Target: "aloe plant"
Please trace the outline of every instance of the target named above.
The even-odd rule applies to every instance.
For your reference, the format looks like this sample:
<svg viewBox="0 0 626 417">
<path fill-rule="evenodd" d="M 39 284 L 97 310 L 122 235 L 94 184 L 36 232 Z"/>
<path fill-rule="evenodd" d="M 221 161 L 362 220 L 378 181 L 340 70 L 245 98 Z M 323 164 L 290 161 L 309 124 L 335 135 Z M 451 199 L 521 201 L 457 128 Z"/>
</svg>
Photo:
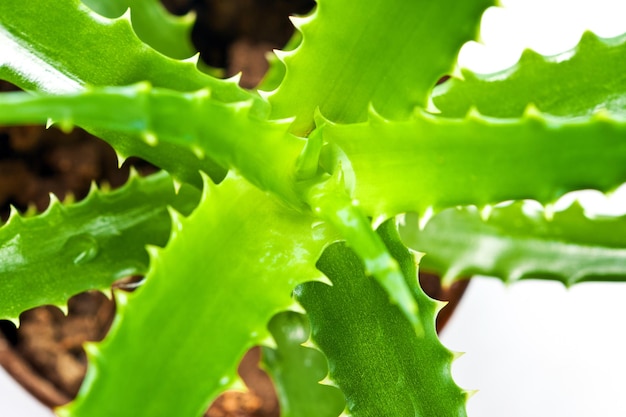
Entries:
<svg viewBox="0 0 626 417">
<path fill-rule="evenodd" d="M 189 57 L 188 22 L 171 18 L 153 1 L 5 0 L 0 3 L 0 77 L 28 91 L 0 94 L 0 124 L 40 123 L 69 130 L 78 125 L 109 142 L 121 160 L 137 155 L 164 169 L 158 176 L 134 179 L 112 193 L 94 189 L 84 201 L 68 204 L 53 201 L 45 212 L 27 219 L 15 211 L 1 231 L 0 316 L 15 320 L 23 310 L 46 303 L 62 306 L 70 295 L 89 289 L 107 291 L 115 280 L 129 274 L 146 274 L 145 282 L 135 293 L 113 292 L 119 307 L 115 323 L 104 342 L 85 346 L 89 359 L 88 373 L 76 401 L 56 410 L 59 416 L 199 416 L 221 392 L 242 385 L 235 370 L 243 354 L 254 345 L 264 346 L 265 365 L 277 386 L 283 416 L 464 416 L 468 394 L 451 379 L 450 367 L 455 355 L 439 342 L 433 322 L 442 304 L 426 296 L 417 283 L 417 266 L 443 275 L 444 285 L 477 272 L 509 281 L 532 277 L 555 279 L 570 285 L 585 280 L 624 280 L 623 218 L 589 219 L 577 205 L 555 214 L 549 207 L 565 192 L 590 188 L 608 192 L 626 181 L 626 120 L 623 113 L 626 36 L 603 40 L 587 32 L 576 49 L 554 59 L 527 52 L 513 69 L 487 76 L 467 72 L 434 88 L 441 76 L 453 74 L 460 46 L 476 37 L 480 16 L 494 1 L 368 1 L 320 0 L 311 15 L 293 20 L 299 32 L 288 52 L 279 52 L 266 82 L 257 90 L 242 90 L 235 79 L 220 79 L 202 72 Z M 542 213 L 529 213 L 516 204 L 501 206 L 498 202 L 533 199 L 547 207 Z"/>
</svg>

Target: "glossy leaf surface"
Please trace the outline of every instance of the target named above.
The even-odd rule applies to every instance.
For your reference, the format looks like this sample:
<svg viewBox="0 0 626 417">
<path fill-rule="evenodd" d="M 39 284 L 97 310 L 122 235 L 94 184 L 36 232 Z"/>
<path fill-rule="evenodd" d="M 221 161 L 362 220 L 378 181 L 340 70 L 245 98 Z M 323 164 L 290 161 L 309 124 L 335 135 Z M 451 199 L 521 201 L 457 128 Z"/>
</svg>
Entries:
<svg viewBox="0 0 626 417">
<path fill-rule="evenodd" d="M 393 222 L 387 222 L 379 229 L 382 239 L 399 264 L 417 302 L 425 331 L 421 337 L 416 334 L 412 325 L 398 308 L 389 302 L 388 295 L 378 283 L 365 273 L 362 261 L 343 243 L 333 244 L 323 254 L 317 266 L 332 280 L 333 287 L 322 283 L 305 283 L 298 288 L 297 298 L 307 311 L 312 327 L 312 340 L 328 358 L 331 378 L 345 394 L 350 414 L 355 417 L 392 415 L 396 417 L 435 416 L 465 416 L 465 394 L 451 379 L 450 368 L 454 355 L 440 344 L 435 331 L 435 317 L 441 304 L 429 298 L 417 285 L 416 264 L 414 258 L 399 240 Z"/>
<path fill-rule="evenodd" d="M 509 69 L 493 74 L 477 74 L 467 69 L 462 70 L 463 80 L 454 77 L 438 87 L 434 92 L 433 101 L 442 114 L 448 117 L 463 117 L 472 107 L 485 115 L 496 117 L 520 117 L 530 102 L 534 104 L 540 111 L 554 115 L 565 116 L 588 115 L 600 109 L 622 112 L 626 109 L 624 98 L 626 82 L 626 35 L 610 39 L 602 39 L 587 31 L 583 36 L 578 46 L 574 49 L 555 56 L 546 57 L 529 50 L 525 51 L 517 64 Z"/>
<path fill-rule="evenodd" d="M 191 41 L 191 32 L 195 17 L 192 13 L 185 16 L 175 16 L 169 13 L 159 0 L 81 0 L 93 10 L 102 15 L 109 18 L 118 18 L 129 9 L 133 28 L 140 39 L 163 54 L 176 59 L 184 59 L 192 56 L 197 52 Z"/>
<path fill-rule="evenodd" d="M 324 385 L 319 382 L 326 377 L 328 372 L 328 364 L 325 356 L 316 348 L 301 346 L 309 340 L 310 328 L 306 315 L 294 312 L 283 312 L 273 317 L 268 326 L 276 344 L 275 348 L 263 347 L 263 363 L 275 384 L 280 404 L 281 417 L 338 417 L 345 408 L 345 400 L 340 390 L 334 386 Z"/>
<path fill-rule="evenodd" d="M 598 280 L 626 280 L 626 217 L 588 218 L 579 204 L 575 203 L 567 209 L 556 213 L 549 220 L 543 211 L 524 209 L 524 203 L 519 202 L 505 207 L 493 208 L 487 220 L 483 220 L 477 210 L 468 208 L 447 210 L 435 216 L 421 232 L 417 226 L 418 221 L 415 215 L 407 216 L 406 224 L 400 229 L 405 242 L 414 249 L 428 253 L 422 260 L 422 266 L 425 270 L 441 274 L 448 283 L 457 278 L 479 274 L 495 276 L 508 283 L 525 278 L 537 278 L 558 280 L 569 286 L 581 281 Z"/>
<path fill-rule="evenodd" d="M 449 1 L 434 2 L 425 0 L 395 1 L 391 7 L 389 1 L 371 0 L 359 2 L 358 7 L 350 0 L 319 0 L 313 16 L 295 22 L 302 34 L 302 43 L 294 51 L 280 54 L 287 68 L 284 80 L 269 98 L 274 118 L 296 117 L 291 130 L 299 135 L 306 135 L 314 126 L 313 114 L 317 108 L 329 119 L 336 122 L 348 122 L 365 121 L 370 104 L 388 118 L 401 119 L 408 117 L 415 106 L 425 106 L 428 93 L 440 77 L 452 69 L 458 50 L 464 42 L 474 38 L 482 11 L 492 4 L 491 0 L 459 2 Z"/>
<path fill-rule="evenodd" d="M 180 91 L 193 91 L 210 86 L 214 98 L 226 102 L 249 100 L 261 103 L 257 96 L 240 89 L 235 82 L 218 80 L 200 72 L 193 63 L 174 60 L 167 58 L 141 42 L 134 33 L 130 22 L 125 18 L 109 20 L 91 11 L 78 0 L 35 0 L 26 2 L 13 0 L 3 0 L 0 4 L 0 77 L 26 90 L 60 94 L 82 90 L 86 85 L 97 86 L 125 85 L 147 80 L 154 85 Z M 148 146 L 136 136 L 119 134 L 104 128 L 96 129 L 86 126 L 89 131 L 106 140 L 124 157 L 139 156 L 172 173 L 180 179 L 200 185 L 199 170 L 212 173 L 214 179 L 221 179 L 226 172 L 210 160 L 199 160 L 191 151 L 165 143 L 157 147 Z"/>
<path fill-rule="evenodd" d="M 237 366 L 245 351 L 269 338 L 267 323 L 273 315 L 293 305 L 291 293 L 296 284 L 323 277 L 314 265 L 324 246 L 333 240 L 323 225 L 314 225 L 314 219 L 285 208 L 269 196 L 250 185 L 241 178 L 229 177 L 217 187 L 205 182 L 204 196 L 198 208 L 186 219 L 174 215 L 172 238 L 165 249 L 155 251 L 146 283 L 127 299 L 117 292 L 121 306 L 118 318 L 104 343 L 89 349 L 90 365 L 86 379 L 76 401 L 58 412 L 61 416 L 118 417 L 135 417 L 139 409 L 145 416 L 201 416 L 214 398 L 237 380 Z"/>
<path fill-rule="evenodd" d="M 146 244 L 165 245 L 170 232 L 170 222 L 167 207 L 171 205 L 184 212 L 190 212 L 198 202 L 199 196 L 197 190 L 185 188 L 176 196 L 171 178 L 164 172 L 145 178 L 134 177 L 122 188 L 109 192 L 94 189 L 87 198 L 77 203 L 66 205 L 54 200 L 44 213 L 31 217 L 22 217 L 15 212 L 0 231 L 0 317 L 16 319 L 22 311 L 43 304 L 65 305 L 69 297 L 83 291 L 95 289 L 102 290 L 108 289 L 115 280 L 136 274 L 144 274 L 148 268 L 148 255 L 145 250 Z"/>
<path fill-rule="evenodd" d="M 298 205 L 298 197 L 294 186 L 296 162 L 304 147 L 305 141 L 287 133 L 288 123 L 263 120 L 251 114 L 253 102 L 224 103 L 214 100 L 210 90 L 202 90 L 185 94 L 173 90 L 153 88 L 146 82 L 132 86 L 89 90 L 66 95 L 32 97 L 23 93 L 8 93 L 0 96 L 0 123 L 43 123 L 50 118 L 57 121 L 63 128 L 70 128 L 74 125 L 104 128 L 117 133 L 132 134 L 141 137 L 141 142 L 147 146 L 156 146 L 160 143 L 194 151 L 201 159 L 207 156 L 226 168 L 233 168 L 262 189 L 272 191 L 291 204 Z M 220 170 L 210 170 L 211 177 L 219 176 Z"/>
<path fill-rule="evenodd" d="M 388 122 L 375 117 L 367 123 L 349 125 L 327 124 L 322 135 L 330 142 L 339 146 L 340 152 L 334 155 L 330 149 L 327 163 L 333 165 L 340 160 L 353 189 L 353 196 L 369 216 L 387 218 L 399 213 L 413 211 L 423 214 L 432 209 L 436 210 L 459 205 L 475 205 L 479 207 L 513 199 L 533 199 L 545 204 L 553 202 L 567 191 L 589 188 L 608 191 L 626 180 L 626 122 L 617 115 L 602 113 L 589 117 L 559 118 L 540 114 L 530 107 L 522 119 L 493 119 L 470 113 L 465 119 L 449 119 L 418 112 L 412 120 L 404 122 Z"/>
</svg>

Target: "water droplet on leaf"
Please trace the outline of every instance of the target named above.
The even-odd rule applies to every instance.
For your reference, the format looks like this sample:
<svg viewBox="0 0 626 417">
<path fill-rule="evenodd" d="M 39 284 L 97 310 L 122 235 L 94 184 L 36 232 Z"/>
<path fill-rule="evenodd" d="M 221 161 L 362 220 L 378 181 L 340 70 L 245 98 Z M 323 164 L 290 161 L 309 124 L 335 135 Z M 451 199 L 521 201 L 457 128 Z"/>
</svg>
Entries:
<svg viewBox="0 0 626 417">
<path fill-rule="evenodd" d="M 98 255 L 99 247 L 97 240 L 92 236 L 88 234 L 83 234 L 74 236 L 68 240 L 64 248 L 66 252 L 71 258 L 75 265 L 82 265 L 91 261 Z"/>
</svg>

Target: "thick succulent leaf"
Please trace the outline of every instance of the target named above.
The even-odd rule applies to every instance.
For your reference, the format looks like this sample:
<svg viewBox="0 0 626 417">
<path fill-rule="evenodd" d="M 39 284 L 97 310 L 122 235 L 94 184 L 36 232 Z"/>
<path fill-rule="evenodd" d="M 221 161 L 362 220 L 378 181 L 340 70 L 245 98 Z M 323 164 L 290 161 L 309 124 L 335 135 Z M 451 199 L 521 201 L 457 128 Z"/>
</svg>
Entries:
<svg viewBox="0 0 626 417">
<path fill-rule="evenodd" d="M 433 101 L 442 114 L 449 117 L 462 117 L 473 107 L 483 114 L 495 117 L 520 117 L 529 103 L 533 103 L 540 111 L 561 116 L 590 114 L 600 108 L 623 112 L 626 108 L 624 97 L 626 90 L 626 35 L 610 39 L 602 39 L 587 31 L 582 37 L 578 46 L 572 50 L 555 56 L 545 57 L 529 50 L 525 51 L 516 65 L 506 70 L 493 74 L 477 74 L 467 69 L 462 70 L 463 79 L 454 78 L 437 87 L 433 96 Z"/>
<path fill-rule="evenodd" d="M 87 198 L 77 203 L 65 205 L 54 199 L 43 214 L 25 218 L 14 212 L 6 225 L 0 229 L 0 317 L 15 319 L 23 310 L 45 304 L 64 305 L 70 296 L 83 291 L 93 289 L 106 290 L 115 280 L 134 274 L 142 274 L 147 271 L 149 258 L 145 250 L 146 244 L 165 245 L 170 232 L 170 222 L 167 208 L 169 204 L 184 212 L 188 212 L 198 203 L 199 191 L 183 187 L 176 196 L 172 179 L 165 172 L 143 178 L 133 176 L 122 188 L 109 192 L 94 189 Z"/>
<path fill-rule="evenodd" d="M 531 210 L 522 201 L 507 206 L 493 208 L 487 220 L 483 220 L 478 210 L 470 208 L 446 210 L 435 216 L 421 232 L 417 226 L 417 215 L 407 215 L 405 223 L 400 229 L 404 241 L 413 248 L 426 253 L 420 265 L 423 269 L 441 274 L 448 284 L 457 278 L 478 274 L 494 276 L 510 282 L 525 278 L 556 279 L 568 285 L 587 280 L 622 281 L 626 278 L 626 217 L 588 218 L 579 204 L 575 203 L 567 209 L 547 217 L 544 211 Z"/>
<path fill-rule="evenodd" d="M 183 91 L 192 91 L 207 87 L 211 89 L 214 98 L 226 102 L 253 100 L 257 104 L 254 108 L 262 113 L 268 111 L 260 98 L 239 88 L 234 80 L 226 81 L 218 80 L 200 72 L 193 63 L 173 60 L 165 57 L 141 42 L 134 33 L 129 20 L 122 18 L 114 20 L 106 19 L 90 10 L 78 0 L 34 0 L 26 2 L 19 0 L 2 0 L 0 4 L 0 78 L 11 82 L 26 90 L 54 93 L 63 93 L 79 91 L 86 85 L 98 86 L 125 85 L 146 80 L 157 86 Z M 223 178 L 224 170 L 208 159 L 199 160 L 190 150 L 164 143 L 156 147 L 148 146 L 133 135 L 121 135 L 105 128 L 95 129 L 85 126 L 88 130 L 111 143 L 123 157 L 139 156 L 169 171 L 182 180 L 200 185 L 198 170 L 209 171 L 215 180 Z M 108 109 L 112 114 L 117 109 Z"/>
<path fill-rule="evenodd" d="M 164 7 L 159 0 L 131 0 L 130 4 L 131 18 L 134 29 L 140 39 L 160 52 L 170 57 L 178 59 L 184 59 L 193 56 L 197 51 L 191 41 L 191 32 L 195 18 L 193 14 L 178 17 L 170 14 Z"/>
<path fill-rule="evenodd" d="M 176 59 L 183 59 L 191 57 L 197 52 L 191 41 L 191 31 L 196 16 L 191 13 L 185 16 L 175 16 L 170 14 L 159 0 L 81 0 L 99 14 L 109 18 L 118 18 L 130 7 L 130 15 L 134 30 L 140 39 L 163 54 Z"/>
<path fill-rule="evenodd" d="M 281 417 L 338 417 L 345 408 L 345 399 L 340 390 L 332 386 L 320 384 L 320 381 L 326 377 L 328 372 L 328 364 L 324 355 L 316 348 L 301 346 L 309 339 L 310 327 L 305 315 L 291 311 L 277 314 L 270 322 L 268 327 L 276 343 L 276 348 L 263 347 L 263 365 L 273 380 L 278 393 L 278 398 L 280 403 Z"/>
<path fill-rule="evenodd" d="M 107 19 L 90 10 L 78 0 L 33 0 L 26 2 L 15 0 L 3 0 L 0 4 L 0 38 L 3 52 L 0 56 L 0 76 L 27 90 L 57 93 L 77 90 L 86 85 L 97 86 L 126 85 L 146 80 L 157 86 L 182 91 L 192 91 L 207 87 L 212 90 L 214 98 L 226 102 L 238 101 L 254 98 L 261 102 L 258 97 L 238 87 L 234 80 L 218 80 L 199 71 L 194 63 L 169 59 L 141 42 L 134 33 L 130 21 L 124 17 L 119 19 Z"/>
<path fill-rule="evenodd" d="M 475 205 L 479 207 L 508 200 L 523 199 L 534 199 L 544 204 L 551 203 L 565 192 L 588 188 L 607 191 L 626 181 L 626 121 L 622 118 L 602 112 L 590 117 L 562 118 L 540 114 L 530 107 L 522 119 L 492 119 L 471 112 L 465 119 L 449 119 L 418 112 L 411 121 L 389 122 L 373 116 L 369 122 L 355 125 L 325 125 L 322 136 L 340 149 L 329 149 L 325 156 L 325 164 L 335 166 L 340 159 L 348 182 L 353 188 L 353 196 L 369 216 L 387 218 L 399 213 L 414 211 L 421 214 L 459 205 Z"/>
<path fill-rule="evenodd" d="M 369 0 L 356 3 L 348 0 L 318 0 L 317 8 L 311 16 L 294 22 L 303 35 L 302 44 L 292 52 L 279 54 L 287 66 L 286 76 L 280 86 L 269 98 L 274 118 L 296 117 L 291 130 L 302 137 L 314 127 L 313 115 L 317 108 L 332 121 L 341 122 L 365 121 L 370 103 L 387 118 L 399 119 L 408 117 L 415 106 L 426 106 L 428 94 L 439 78 L 451 70 L 460 46 L 474 37 L 481 14 L 494 1 L 482 0 L 461 2 L 455 1 L 430 1 L 426 0 L 398 1 Z"/>
<path fill-rule="evenodd" d="M 404 312 L 405 316 L 415 327 L 416 334 L 422 334 L 424 330 L 418 311 L 418 305 L 397 261 L 392 257 L 380 236 L 373 230 L 371 221 L 360 208 L 355 205 L 346 190 L 341 170 L 337 170 L 333 176 L 322 182 L 311 187 L 308 193 L 307 201 L 314 212 L 338 230 L 349 245 L 364 263 L 366 272 L 374 276 L 387 291 L 391 302 L 397 305 Z"/>
<path fill-rule="evenodd" d="M 133 86 L 96 89 L 70 95 L 33 97 L 24 93 L 7 93 L 0 96 L 0 123 L 41 123 L 49 117 L 59 121 L 61 126 L 67 128 L 76 123 L 80 125 L 102 126 L 125 133 L 140 134 L 147 143 L 167 142 L 186 146 L 201 155 L 206 154 L 223 166 L 235 169 L 252 183 L 264 190 L 271 191 L 289 205 L 305 209 L 309 206 L 337 229 L 365 261 L 369 272 L 375 275 L 388 290 L 393 300 L 399 304 L 416 326 L 420 325 L 416 312 L 416 306 L 397 265 L 371 227 L 370 222 L 358 208 L 354 207 L 343 186 L 332 180 L 322 181 L 312 189 L 309 183 L 317 181 L 319 151 L 312 145 L 305 148 L 305 144 L 315 144 L 319 137 L 311 139 L 307 142 L 288 133 L 289 123 L 261 120 L 250 114 L 251 102 L 227 104 L 212 100 L 207 90 L 189 94 L 163 89 L 152 89 L 147 83 Z M 115 108 L 117 112 L 107 113 L 109 108 Z M 305 167 L 312 161 L 311 170 Z"/>
<path fill-rule="evenodd" d="M 298 287 L 296 294 L 299 301 L 304 307 L 311 322 L 312 338 L 328 359 L 331 379 L 340 387 L 346 397 L 350 414 L 354 416 L 389 416 L 400 417 L 431 416 L 465 416 L 466 393 L 457 387 L 449 373 L 454 355 L 440 344 L 435 331 L 435 317 L 441 304 L 429 298 L 418 286 L 415 259 L 400 241 L 392 222 L 386 222 L 378 230 L 391 252 L 400 265 L 417 303 L 425 330 L 423 336 L 418 336 L 411 324 L 397 307 L 389 302 L 389 296 L 378 283 L 365 273 L 364 266 L 360 258 L 343 243 L 337 243 L 326 249 L 318 263 L 318 268 L 331 279 L 333 286 L 320 283 L 306 283 Z"/>
<path fill-rule="evenodd" d="M 296 162 L 304 147 L 305 141 L 287 133 L 289 123 L 261 120 L 251 113 L 252 101 L 225 104 L 212 99 L 211 90 L 201 90 L 194 93 L 183 93 L 171 90 L 153 88 L 145 83 L 130 86 L 89 89 L 78 93 L 55 96 L 32 96 L 25 93 L 6 93 L 0 96 L 0 124 L 44 123 L 49 118 L 59 122 L 62 128 L 71 128 L 74 124 L 108 129 L 115 132 L 140 136 L 145 146 L 157 146 L 160 142 L 192 150 L 202 158 L 206 155 L 226 168 L 234 168 L 251 182 L 265 190 L 271 190 L 292 204 L 299 204 L 294 186 L 295 180 Z M 219 171 L 210 170 L 209 174 L 216 175 Z M 173 155 L 162 155 L 171 159 Z"/>
<path fill-rule="evenodd" d="M 269 196 L 238 177 L 229 176 L 217 187 L 206 180 L 203 201 L 188 219 L 174 216 L 173 234 L 166 248 L 154 254 L 146 283 L 126 300 L 117 292 L 121 306 L 118 317 L 105 341 L 88 349 L 90 361 L 86 380 L 75 402 L 59 410 L 59 415 L 78 417 L 136 417 L 138 410 L 145 416 L 200 416 L 216 396 L 237 381 L 237 365 L 246 350 L 270 337 L 266 325 L 271 317 L 293 306 L 292 291 L 298 283 L 324 278 L 314 265 L 324 247 L 333 239 L 323 225 L 315 224 L 315 219 L 286 208 Z"/>
</svg>

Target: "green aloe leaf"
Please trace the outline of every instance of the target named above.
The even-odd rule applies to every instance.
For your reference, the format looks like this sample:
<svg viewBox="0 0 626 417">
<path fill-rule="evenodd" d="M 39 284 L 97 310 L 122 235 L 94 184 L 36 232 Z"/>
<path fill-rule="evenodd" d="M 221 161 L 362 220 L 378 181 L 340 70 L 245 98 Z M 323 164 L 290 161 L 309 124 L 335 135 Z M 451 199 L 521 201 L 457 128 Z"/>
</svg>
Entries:
<svg viewBox="0 0 626 417">
<path fill-rule="evenodd" d="M 25 218 L 14 212 L 6 225 L 0 229 L 0 317 L 14 319 L 24 310 L 43 304 L 65 305 L 70 296 L 91 289 L 107 290 L 115 280 L 134 274 L 143 274 L 147 271 L 149 258 L 145 248 L 146 244 L 165 245 L 170 232 L 170 222 L 167 207 L 171 205 L 184 212 L 190 212 L 198 201 L 199 196 L 197 190 L 183 187 L 178 195 L 174 191 L 173 181 L 165 172 L 142 178 L 134 175 L 122 188 L 107 193 L 95 189 L 81 202 L 65 205 L 54 199 L 45 213 Z"/>
<path fill-rule="evenodd" d="M 623 112 L 626 107 L 623 97 L 626 92 L 626 34 L 610 39 L 602 39 L 587 31 L 582 37 L 577 47 L 570 51 L 554 56 L 544 57 L 530 50 L 525 51 L 516 65 L 508 69 L 492 74 L 477 74 L 467 69 L 462 70 L 463 79 L 454 78 L 437 87 L 433 95 L 433 102 L 446 117 L 462 117 L 472 108 L 476 108 L 482 114 L 495 117 L 520 117 L 529 103 L 533 103 L 540 111 L 561 116 L 590 114 L 600 108 Z"/>
<path fill-rule="evenodd" d="M 626 181 L 626 121 L 618 116 L 601 112 L 590 117 L 562 118 L 539 114 L 532 106 L 521 119 L 497 119 L 485 117 L 472 112 L 463 119 L 449 119 L 418 112 L 412 120 L 401 122 L 390 122 L 373 115 L 370 122 L 350 125 L 328 124 L 323 127 L 323 137 L 339 149 L 328 149 L 324 158 L 327 166 L 334 166 L 340 161 L 357 204 L 370 216 L 385 219 L 399 213 L 414 211 L 421 214 L 459 205 L 475 205 L 479 207 L 508 200 L 533 199 L 545 204 L 551 203 L 568 191 L 590 188 L 606 192 Z"/>
<path fill-rule="evenodd" d="M 268 372 L 275 384 L 280 404 L 281 417 L 338 417 L 345 408 L 345 399 L 340 390 L 335 387 L 321 384 L 320 381 L 326 377 L 328 372 L 328 364 L 325 356 L 317 349 L 301 345 L 309 340 L 310 327 L 306 316 L 296 312 L 290 311 L 275 315 L 268 325 L 270 331 L 276 343 L 276 348 L 263 347 L 263 366 Z"/>
<path fill-rule="evenodd" d="M 389 302 L 389 297 L 382 287 L 365 272 L 363 263 L 355 253 L 342 243 L 333 244 L 325 250 L 317 267 L 331 279 L 332 287 L 322 283 L 306 283 L 298 287 L 297 298 L 306 310 L 311 323 L 313 341 L 328 358 L 331 379 L 340 387 L 346 397 L 349 413 L 353 416 L 389 416 L 400 417 L 431 416 L 465 416 L 465 403 L 467 394 L 454 383 L 450 374 L 450 368 L 454 355 L 440 344 L 435 331 L 435 317 L 441 304 L 429 298 L 418 286 L 415 259 L 400 241 L 392 222 L 386 222 L 378 229 L 381 237 L 399 264 L 419 306 L 420 316 L 425 328 L 424 334 L 419 336 L 399 308 Z"/>
<path fill-rule="evenodd" d="M 139 136 L 144 146 L 156 146 L 160 143 L 166 143 L 178 148 L 191 150 L 200 158 L 208 157 L 226 168 L 234 168 L 251 182 L 263 189 L 272 191 L 291 204 L 301 205 L 294 185 L 295 181 L 296 162 L 304 147 L 305 141 L 287 133 L 289 122 L 261 120 L 253 114 L 253 102 L 223 103 L 213 99 L 212 92 L 206 89 L 191 93 L 183 93 L 171 90 L 154 88 L 144 82 L 133 86 L 92 89 L 72 94 L 52 96 L 32 96 L 21 92 L 0 94 L 0 124 L 44 123 L 50 118 L 58 122 L 62 128 L 69 129 L 74 125 L 104 128 L 114 132 Z M 209 174 L 213 177 L 221 171 L 209 170 Z"/>
<path fill-rule="evenodd" d="M 451 70 L 461 45 L 474 37 L 481 14 L 493 1 L 483 0 L 462 2 L 421 0 L 388 2 L 380 0 L 369 0 L 356 3 L 346 0 L 319 0 L 316 10 L 311 16 L 295 22 L 303 37 L 300 46 L 293 51 L 279 54 L 286 66 L 286 75 L 279 88 L 270 95 L 269 100 L 272 105 L 272 118 L 296 117 L 291 130 L 302 137 L 314 128 L 313 114 L 317 108 L 332 121 L 341 122 L 365 121 L 370 104 L 386 117 L 396 119 L 408 118 L 415 106 L 426 106 L 428 94 L 439 78 Z"/>
<path fill-rule="evenodd" d="M 478 210 L 470 208 L 446 210 L 435 216 L 421 232 L 417 226 L 417 215 L 407 215 L 405 225 L 400 228 L 403 239 L 410 247 L 426 253 L 421 263 L 422 269 L 443 275 L 445 282 L 450 283 L 455 279 L 477 274 L 496 276 L 509 283 L 524 278 L 537 278 L 558 280 L 569 286 L 582 281 L 598 280 L 609 281 L 626 281 L 626 216 L 588 218 L 579 203 L 575 203 L 565 210 L 549 215 L 539 210 L 531 210 L 521 201 L 507 206 L 493 208 L 485 221 Z"/>
<path fill-rule="evenodd" d="M 118 18 L 129 8 L 133 28 L 140 39 L 160 52 L 172 58 L 179 59 L 189 58 L 197 52 L 191 41 L 191 32 L 196 16 L 192 13 L 185 16 L 175 16 L 170 14 L 159 0 L 81 0 L 99 14 L 109 18 Z"/>
<path fill-rule="evenodd" d="M 266 114 L 268 109 L 257 95 L 245 91 L 238 87 L 235 80 L 219 80 L 200 72 L 194 63 L 169 59 L 141 42 L 134 33 L 129 20 L 125 18 L 109 20 L 90 10 L 78 0 L 33 0 L 26 2 L 18 0 L 2 0 L 0 7 L 0 79 L 5 79 L 26 90 L 58 94 L 80 91 L 87 85 L 96 86 L 126 85 L 146 80 L 154 85 L 180 91 L 193 91 L 210 87 L 214 99 L 226 102 L 253 100 L 255 111 Z M 183 181 L 201 184 L 197 171 L 202 170 L 210 173 L 215 180 L 221 179 L 226 171 L 208 159 L 199 160 L 190 150 L 164 143 L 156 147 L 148 146 L 136 136 L 114 132 L 105 128 L 96 129 L 85 126 L 92 133 L 108 141 L 122 157 L 139 156 L 168 171 Z M 117 109 L 111 108 L 106 111 L 113 114 Z"/>
<path fill-rule="evenodd" d="M 323 248 L 335 239 L 324 226 L 313 218 L 285 207 L 270 196 L 238 177 L 229 176 L 217 187 L 206 180 L 203 200 L 188 219 L 174 215 L 172 236 L 166 248 L 154 254 L 145 284 L 127 298 L 116 292 L 121 305 L 115 324 L 104 343 L 88 348 L 90 363 L 86 379 L 76 401 L 58 411 L 60 416 L 83 417 L 134 417 L 140 409 L 143 416 L 200 416 L 216 396 L 233 385 L 238 379 L 236 371 L 240 359 L 249 348 L 268 340 L 267 322 L 277 313 L 288 309 L 295 303 L 290 295 L 297 284 L 324 278 L 314 266 Z"/>
</svg>

